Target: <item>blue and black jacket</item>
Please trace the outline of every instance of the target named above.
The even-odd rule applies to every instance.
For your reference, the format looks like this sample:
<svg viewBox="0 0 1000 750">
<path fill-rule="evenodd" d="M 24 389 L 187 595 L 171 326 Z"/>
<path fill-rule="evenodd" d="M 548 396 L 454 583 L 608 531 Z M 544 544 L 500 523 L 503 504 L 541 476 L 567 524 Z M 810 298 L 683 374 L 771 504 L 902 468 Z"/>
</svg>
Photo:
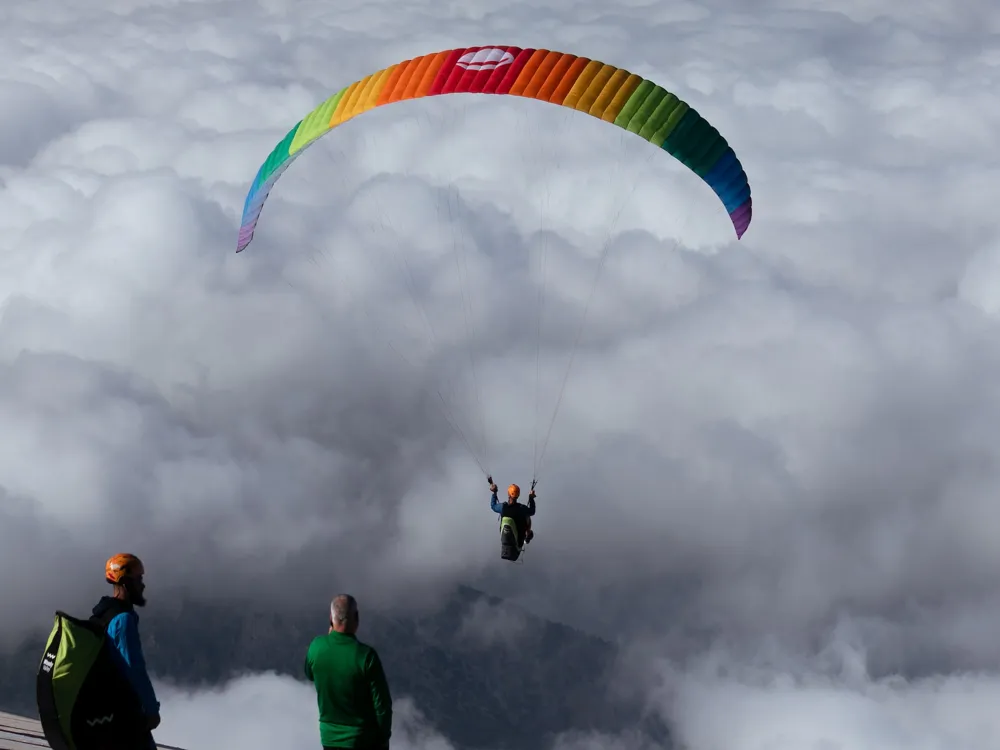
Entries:
<svg viewBox="0 0 1000 750">
<path fill-rule="evenodd" d="M 535 515 L 536 507 L 534 498 L 529 495 L 528 506 L 515 501 L 514 503 L 502 502 L 499 498 L 497 492 L 492 492 L 491 497 L 491 509 L 502 518 L 511 517 L 517 528 L 519 546 L 523 545 L 530 517 Z"/>
<path fill-rule="evenodd" d="M 139 617 L 131 603 L 109 596 L 104 596 L 93 609 L 93 616 L 102 622 L 120 657 L 119 665 L 125 673 L 139 698 L 144 714 L 148 716 L 158 715 L 160 707 L 147 670 L 138 630 Z"/>
</svg>

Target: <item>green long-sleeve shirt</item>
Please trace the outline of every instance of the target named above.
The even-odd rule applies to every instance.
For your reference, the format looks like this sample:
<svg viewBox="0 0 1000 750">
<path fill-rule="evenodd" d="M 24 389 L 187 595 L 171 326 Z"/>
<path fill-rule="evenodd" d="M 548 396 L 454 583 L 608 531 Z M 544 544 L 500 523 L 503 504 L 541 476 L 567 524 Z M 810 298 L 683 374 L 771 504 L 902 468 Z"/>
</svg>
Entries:
<svg viewBox="0 0 1000 750">
<path fill-rule="evenodd" d="M 351 748 L 378 748 L 387 745 L 391 736 L 392 702 L 388 684 L 378 654 L 374 648 L 358 641 L 354 635 L 332 632 L 317 637 L 310 643 L 305 662 L 305 674 L 316 686 L 321 740 L 324 747 Z"/>
</svg>

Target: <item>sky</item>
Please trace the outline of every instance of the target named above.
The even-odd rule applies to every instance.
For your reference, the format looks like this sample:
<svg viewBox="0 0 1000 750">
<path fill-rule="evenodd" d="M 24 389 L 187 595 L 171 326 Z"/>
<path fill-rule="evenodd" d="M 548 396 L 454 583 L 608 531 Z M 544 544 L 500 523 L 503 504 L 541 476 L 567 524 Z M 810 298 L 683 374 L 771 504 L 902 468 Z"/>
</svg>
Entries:
<svg viewBox="0 0 1000 750">
<path fill-rule="evenodd" d="M 280 605 L 294 571 L 298 605 L 322 609 L 339 589 L 384 612 L 431 606 L 460 582 L 508 597 L 528 611 L 618 640 L 629 653 L 621 678 L 665 716 L 689 750 L 831 749 L 986 750 L 999 747 L 1000 629 L 1000 223 L 992 196 L 1000 178 L 1000 8 L 989 2 L 633 2 L 355 3 L 207 0 L 34 0 L 4 7 L 0 34 L 0 464 L 0 637 L 9 641 L 50 621 L 52 610 L 90 607 L 105 557 L 122 549 L 142 554 L 151 595 L 250 595 Z M 642 140 L 581 114 L 509 97 L 441 97 L 370 111 L 316 143 L 278 180 L 248 250 L 234 253 L 243 200 L 260 163 L 298 119 L 342 86 L 407 57 L 480 43 L 550 48 L 608 62 L 652 79 L 695 107 L 728 139 L 750 177 L 755 219 L 739 242 L 719 201 L 693 173 Z M 195 700 L 165 685 L 161 740 L 193 748 L 217 746 L 207 716 L 226 716 L 251 750 L 281 731 L 290 749 L 316 745 L 310 686 L 261 674 Z M 535 537 L 521 566 L 500 563 L 485 474 L 502 484 L 539 482 Z M 400 747 L 450 747 L 406 695 L 399 698 Z M 634 748 L 633 738 L 565 735 L 557 748 Z"/>
</svg>

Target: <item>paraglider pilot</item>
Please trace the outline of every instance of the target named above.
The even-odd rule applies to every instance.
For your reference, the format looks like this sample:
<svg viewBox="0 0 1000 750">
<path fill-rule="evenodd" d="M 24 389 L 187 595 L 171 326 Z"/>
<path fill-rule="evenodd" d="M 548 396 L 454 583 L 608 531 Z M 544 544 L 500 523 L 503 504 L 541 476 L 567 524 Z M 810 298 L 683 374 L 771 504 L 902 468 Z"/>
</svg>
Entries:
<svg viewBox="0 0 1000 750">
<path fill-rule="evenodd" d="M 518 485 L 512 483 L 508 489 L 508 498 L 506 503 L 501 503 L 498 497 L 498 488 L 489 475 L 488 480 L 491 492 L 491 509 L 501 517 L 501 559 L 515 561 L 519 558 L 524 545 L 532 541 L 531 518 L 536 512 L 535 493 L 535 481 L 533 481 L 528 497 L 528 506 L 518 503 L 520 489 Z"/>
</svg>

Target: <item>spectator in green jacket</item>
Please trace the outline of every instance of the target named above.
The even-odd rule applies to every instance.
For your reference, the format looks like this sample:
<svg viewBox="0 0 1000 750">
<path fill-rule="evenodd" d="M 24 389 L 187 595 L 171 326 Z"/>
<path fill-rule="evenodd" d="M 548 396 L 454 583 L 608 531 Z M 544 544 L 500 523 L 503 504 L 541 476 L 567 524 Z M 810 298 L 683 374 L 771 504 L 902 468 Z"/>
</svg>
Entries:
<svg viewBox="0 0 1000 750">
<path fill-rule="evenodd" d="M 309 646 L 305 662 L 305 675 L 315 684 L 319 711 L 320 737 L 324 750 L 348 748 L 356 750 L 387 750 L 391 734 L 392 702 L 388 684 L 378 654 L 374 648 L 358 641 L 356 634 L 359 624 L 359 613 L 356 599 L 349 595 L 339 595 L 332 600 L 330 608 L 330 627 L 327 635 L 317 636 Z"/>
</svg>

